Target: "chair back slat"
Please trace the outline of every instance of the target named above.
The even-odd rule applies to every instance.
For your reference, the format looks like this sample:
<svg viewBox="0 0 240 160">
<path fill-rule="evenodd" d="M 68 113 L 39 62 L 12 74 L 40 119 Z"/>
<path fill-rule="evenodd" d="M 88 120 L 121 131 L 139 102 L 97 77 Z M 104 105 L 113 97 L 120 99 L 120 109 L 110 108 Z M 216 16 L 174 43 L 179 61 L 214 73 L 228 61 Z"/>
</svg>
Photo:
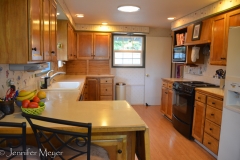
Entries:
<svg viewBox="0 0 240 160">
<path fill-rule="evenodd" d="M 2 159 L 2 157 L 1 156 L 11 155 L 9 154 L 14 151 L 24 153 L 26 153 L 26 122 L 19 123 L 5 122 L 0 122 L 0 126 L 2 127 L 17 128 L 21 128 L 22 132 L 21 130 L 22 133 L 18 134 L 11 133 L 7 134 L 1 134 L 0 132 L 0 149 L 2 153 L 5 152 L 5 154 L 3 155 L 0 155 L 0 159 Z M 9 159 L 13 159 L 18 155 L 13 155 L 13 153 L 10 157 L 6 157 Z M 23 160 L 26 160 L 26 155 L 24 154 L 22 154 Z M 19 147 L 21 147 L 21 150 L 19 150 Z M 5 156 L 4 158 L 6 158 Z"/>
<path fill-rule="evenodd" d="M 34 133 L 38 146 L 40 153 L 41 159 L 50 159 L 54 158 L 67 159 L 73 159 L 78 157 L 84 154 L 87 154 L 87 160 L 90 160 L 90 156 L 91 136 L 91 132 L 92 124 L 90 123 L 86 123 L 69 121 L 65 120 L 57 119 L 47 117 L 32 115 L 24 113 L 22 113 L 22 116 L 26 118 L 30 125 Z M 59 127 L 58 129 L 52 128 L 46 126 L 46 123 L 51 123 L 65 125 L 69 127 L 70 126 L 74 127 L 74 131 L 70 131 L 64 130 Z M 61 151 L 65 149 L 68 149 L 74 152 L 74 155 L 69 156 L 65 157 L 65 153 L 61 153 Z M 60 154 L 52 156 L 52 155 L 45 154 L 47 150 L 48 153 L 49 151 L 55 153 L 60 153 Z M 86 132 L 82 132 L 82 130 L 86 130 Z"/>
</svg>

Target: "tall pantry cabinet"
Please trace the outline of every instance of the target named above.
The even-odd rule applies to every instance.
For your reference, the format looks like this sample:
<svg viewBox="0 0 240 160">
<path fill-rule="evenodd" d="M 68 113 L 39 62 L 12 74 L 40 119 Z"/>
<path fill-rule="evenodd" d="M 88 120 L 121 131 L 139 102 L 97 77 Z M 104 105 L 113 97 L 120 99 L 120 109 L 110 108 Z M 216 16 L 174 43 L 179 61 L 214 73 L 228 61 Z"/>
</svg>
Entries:
<svg viewBox="0 0 240 160">
<path fill-rule="evenodd" d="M 1 0 L 0 3 L 0 63 L 7 64 L 22 64 L 35 61 L 45 61 L 54 60 L 54 56 L 56 56 L 56 51 L 55 47 L 56 41 L 56 0 Z M 54 26 L 50 27 L 51 25 L 55 25 L 55 29 Z"/>
</svg>

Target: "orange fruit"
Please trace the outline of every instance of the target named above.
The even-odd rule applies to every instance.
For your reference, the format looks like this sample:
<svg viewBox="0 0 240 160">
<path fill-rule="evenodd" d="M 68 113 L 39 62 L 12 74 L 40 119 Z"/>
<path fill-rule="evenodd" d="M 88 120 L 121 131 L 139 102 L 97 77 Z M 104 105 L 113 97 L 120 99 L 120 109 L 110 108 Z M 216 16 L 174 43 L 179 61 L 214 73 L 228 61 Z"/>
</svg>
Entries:
<svg viewBox="0 0 240 160">
<path fill-rule="evenodd" d="M 37 97 L 41 99 L 47 98 L 46 97 L 46 92 L 42 91 L 40 91 L 37 93 Z"/>
</svg>

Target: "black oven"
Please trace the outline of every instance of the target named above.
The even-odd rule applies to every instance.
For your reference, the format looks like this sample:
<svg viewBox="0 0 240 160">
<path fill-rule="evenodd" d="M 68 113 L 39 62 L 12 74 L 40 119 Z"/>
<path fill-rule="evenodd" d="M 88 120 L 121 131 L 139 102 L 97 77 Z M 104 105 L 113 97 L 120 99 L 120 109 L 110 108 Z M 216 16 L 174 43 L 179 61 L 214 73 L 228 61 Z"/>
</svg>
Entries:
<svg viewBox="0 0 240 160">
<path fill-rule="evenodd" d="M 198 87 L 220 87 L 216 85 L 203 82 L 196 81 L 192 81 L 190 82 L 174 82 L 173 87 L 173 88 L 175 92 L 175 96 L 172 114 L 173 112 L 172 118 L 172 122 L 175 129 L 177 130 L 188 139 L 192 139 L 192 127 L 194 108 L 195 92 L 195 88 Z"/>
<path fill-rule="evenodd" d="M 176 129 L 186 137 L 190 139 L 191 138 L 192 122 L 193 118 L 194 100 L 194 95 L 192 94 L 185 93 L 181 91 L 175 90 L 175 103 L 173 106 L 173 115 L 172 119 L 173 125 Z"/>
</svg>

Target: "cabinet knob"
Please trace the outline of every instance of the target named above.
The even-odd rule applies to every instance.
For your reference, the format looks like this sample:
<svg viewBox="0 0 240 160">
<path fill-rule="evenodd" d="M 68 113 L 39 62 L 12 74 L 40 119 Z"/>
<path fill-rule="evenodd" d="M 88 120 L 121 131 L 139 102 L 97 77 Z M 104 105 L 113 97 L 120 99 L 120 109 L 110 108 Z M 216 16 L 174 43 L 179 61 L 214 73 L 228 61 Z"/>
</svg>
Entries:
<svg viewBox="0 0 240 160">
<path fill-rule="evenodd" d="M 198 97 L 198 99 L 201 99 L 201 97 Z"/>
<path fill-rule="evenodd" d="M 106 90 L 107 92 L 107 89 Z"/>
<path fill-rule="evenodd" d="M 211 142 L 208 142 L 208 144 L 211 144 Z"/>
<path fill-rule="evenodd" d="M 37 48 L 35 47 L 33 48 L 32 49 L 32 50 L 37 51 Z"/>
<path fill-rule="evenodd" d="M 211 115 L 212 116 L 214 116 L 213 112 Z"/>
<path fill-rule="evenodd" d="M 212 104 L 215 104 L 215 102 L 212 102 Z"/>
<path fill-rule="evenodd" d="M 122 150 L 118 149 L 120 150 L 116 151 L 120 154 L 122 153 Z"/>
<path fill-rule="evenodd" d="M 165 94 L 168 94 L 166 91 Z"/>
<path fill-rule="evenodd" d="M 211 127 L 210 130 L 213 130 Z"/>
<path fill-rule="evenodd" d="M 107 82 L 106 80 L 105 82 Z"/>
<path fill-rule="evenodd" d="M 50 52 L 53 54 L 55 54 L 55 52 L 53 51 Z"/>
</svg>

